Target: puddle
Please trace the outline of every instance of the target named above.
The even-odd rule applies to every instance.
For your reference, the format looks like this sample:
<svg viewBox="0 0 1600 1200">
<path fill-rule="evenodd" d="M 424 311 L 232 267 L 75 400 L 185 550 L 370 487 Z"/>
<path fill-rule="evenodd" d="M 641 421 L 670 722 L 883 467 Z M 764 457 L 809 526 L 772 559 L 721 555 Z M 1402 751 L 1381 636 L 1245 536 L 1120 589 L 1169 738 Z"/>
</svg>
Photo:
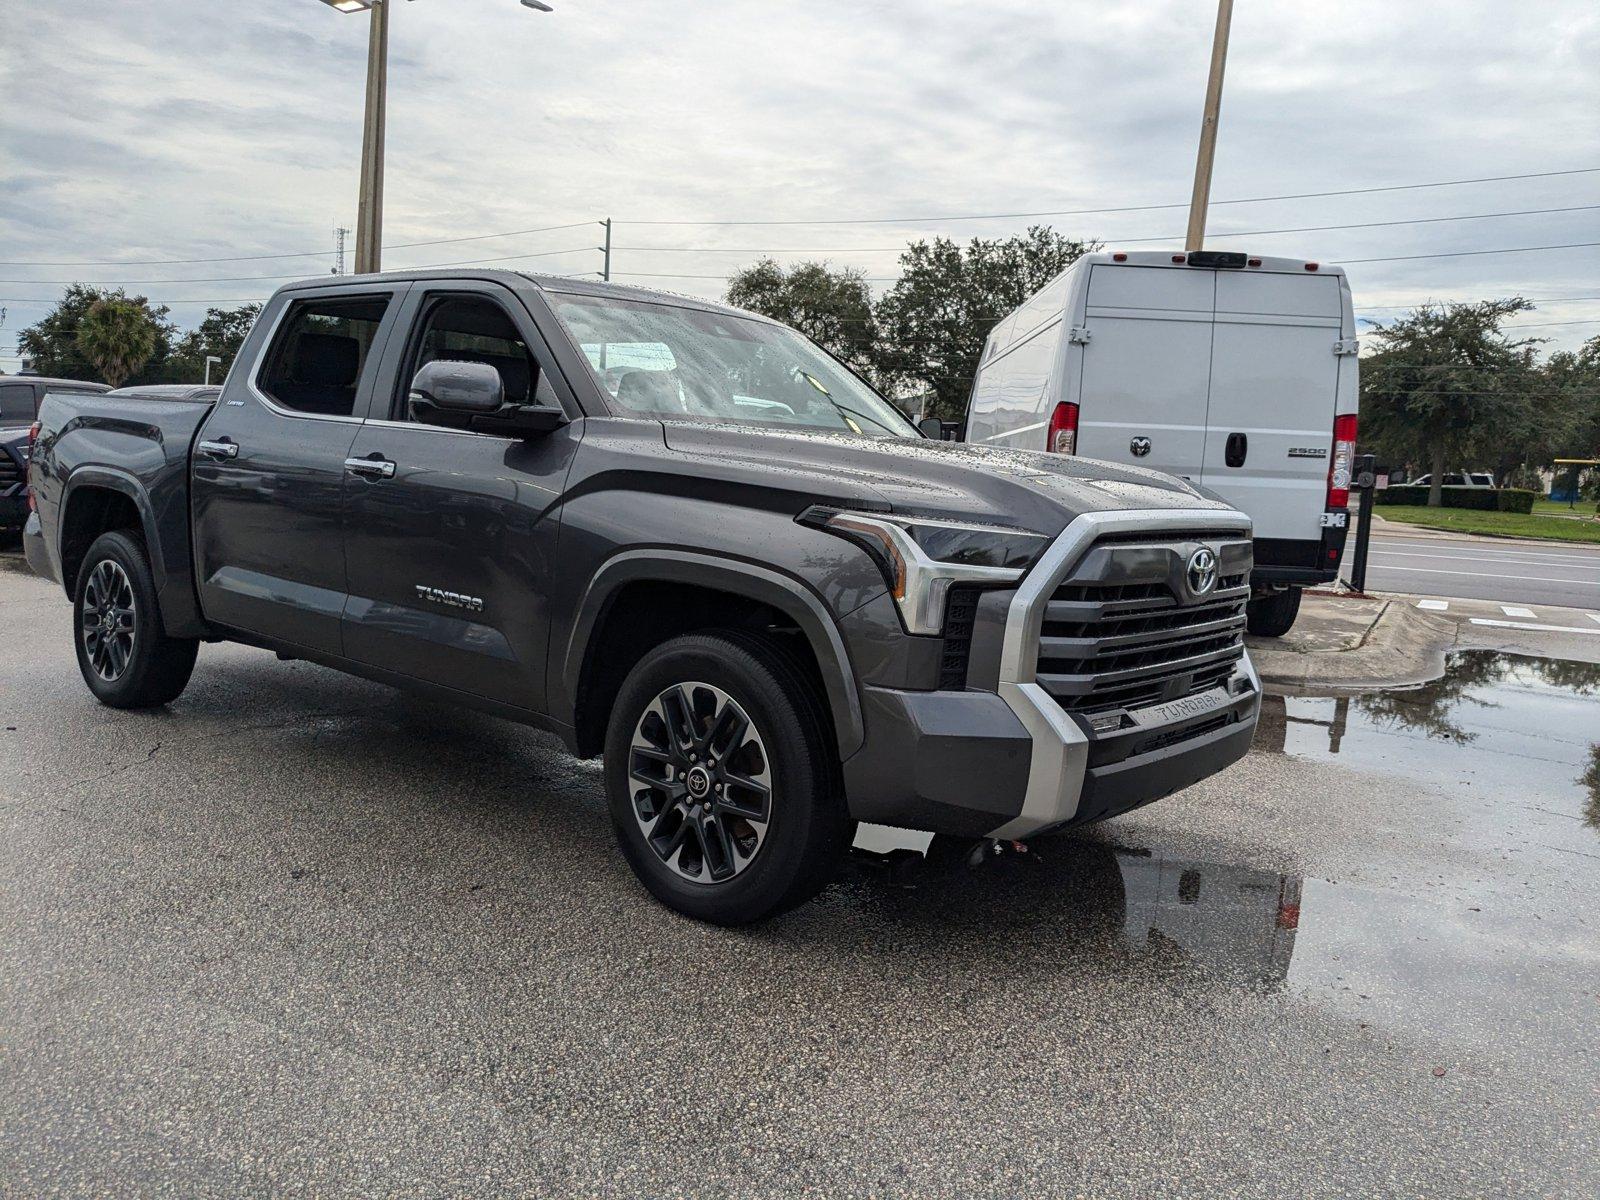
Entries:
<svg viewBox="0 0 1600 1200">
<path fill-rule="evenodd" d="M 1340 762 L 1349 767 L 1439 786 L 1481 789 L 1529 807 L 1580 820 L 1600 834 L 1600 665 L 1508 655 L 1490 651 L 1466 651 L 1453 656 L 1444 677 L 1420 687 L 1341 697 L 1266 696 L 1255 742 L 1256 751 Z"/>
</svg>

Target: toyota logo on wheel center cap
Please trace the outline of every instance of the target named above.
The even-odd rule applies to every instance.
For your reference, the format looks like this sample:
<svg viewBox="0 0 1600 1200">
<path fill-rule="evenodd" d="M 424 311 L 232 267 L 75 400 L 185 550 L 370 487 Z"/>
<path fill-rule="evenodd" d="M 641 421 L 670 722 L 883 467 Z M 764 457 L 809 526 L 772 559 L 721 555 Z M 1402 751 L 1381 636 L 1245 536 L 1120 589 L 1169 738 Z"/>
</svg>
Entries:
<svg viewBox="0 0 1600 1200">
<path fill-rule="evenodd" d="M 696 797 L 702 797 L 709 792 L 711 785 L 711 778 L 709 773 L 703 766 L 696 766 L 689 771 L 686 778 L 686 787 L 691 794 Z"/>
<path fill-rule="evenodd" d="M 1186 571 L 1187 581 L 1190 591 L 1197 596 L 1210 592 L 1217 582 L 1217 557 L 1209 548 L 1201 547 L 1193 552 L 1188 560 Z"/>
</svg>

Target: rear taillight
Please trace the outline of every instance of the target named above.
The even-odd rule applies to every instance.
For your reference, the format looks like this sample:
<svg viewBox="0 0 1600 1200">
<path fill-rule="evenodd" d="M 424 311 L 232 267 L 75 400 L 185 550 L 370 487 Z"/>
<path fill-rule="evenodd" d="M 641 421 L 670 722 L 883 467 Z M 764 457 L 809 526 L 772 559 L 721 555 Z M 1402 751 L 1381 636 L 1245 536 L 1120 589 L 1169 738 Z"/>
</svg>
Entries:
<svg viewBox="0 0 1600 1200">
<path fill-rule="evenodd" d="M 1076 403 L 1061 401 L 1056 405 L 1049 423 L 1046 448 L 1048 452 L 1067 454 L 1076 454 L 1079 407 Z"/>
<path fill-rule="evenodd" d="M 1356 446 L 1358 419 L 1356 413 L 1336 416 L 1334 424 L 1334 441 L 1328 477 L 1327 492 L 1327 507 L 1331 509 L 1343 509 L 1348 507 L 1353 462 Z"/>
<path fill-rule="evenodd" d="M 41 423 L 36 420 L 30 426 L 27 439 L 27 463 L 31 465 L 35 451 L 37 441 L 41 428 Z M 27 508 L 31 512 L 37 511 L 35 499 L 31 486 L 26 491 Z"/>
</svg>

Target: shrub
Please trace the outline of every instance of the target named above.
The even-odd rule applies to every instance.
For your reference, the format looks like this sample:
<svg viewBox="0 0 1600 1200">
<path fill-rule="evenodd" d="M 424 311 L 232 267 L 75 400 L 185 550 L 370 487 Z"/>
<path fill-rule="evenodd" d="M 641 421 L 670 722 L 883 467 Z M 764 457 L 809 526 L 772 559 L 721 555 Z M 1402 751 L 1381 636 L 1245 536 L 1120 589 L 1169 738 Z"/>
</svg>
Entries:
<svg viewBox="0 0 1600 1200">
<path fill-rule="evenodd" d="M 1527 489 L 1502 488 L 1498 489 L 1459 487 L 1441 488 L 1442 507 L 1527 514 L 1532 512 L 1534 501 L 1540 493 Z M 1374 493 L 1376 503 L 1380 505 L 1427 506 L 1429 490 L 1427 486 L 1397 485 Z"/>
</svg>

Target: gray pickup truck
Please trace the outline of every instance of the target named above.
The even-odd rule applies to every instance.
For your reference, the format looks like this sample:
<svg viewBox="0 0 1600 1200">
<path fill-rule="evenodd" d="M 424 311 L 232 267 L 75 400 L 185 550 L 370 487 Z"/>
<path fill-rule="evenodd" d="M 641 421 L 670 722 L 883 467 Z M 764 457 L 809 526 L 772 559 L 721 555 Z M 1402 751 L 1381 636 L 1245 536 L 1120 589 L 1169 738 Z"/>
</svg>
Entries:
<svg viewBox="0 0 1600 1200">
<path fill-rule="evenodd" d="M 787 326 L 719 305 L 613 285 L 488 271 L 326 278 L 284 287 L 267 304 L 220 390 L 180 388 L 45 397 L 30 474 L 37 506 L 23 538 L 31 567 L 65 587 L 82 676 L 101 702 L 126 709 L 167 704 L 181 696 L 203 641 L 243 642 L 556 732 L 577 756 L 599 755 L 620 848 L 645 886 L 669 907 L 719 924 L 755 920 L 811 897 L 832 877 L 860 820 L 970 838 L 1018 839 L 1118 814 L 1196 782 L 1246 753 L 1259 708 L 1259 684 L 1242 644 L 1252 551 L 1248 518 L 1183 482 L 1135 467 L 932 441 L 843 366 Z"/>
</svg>

